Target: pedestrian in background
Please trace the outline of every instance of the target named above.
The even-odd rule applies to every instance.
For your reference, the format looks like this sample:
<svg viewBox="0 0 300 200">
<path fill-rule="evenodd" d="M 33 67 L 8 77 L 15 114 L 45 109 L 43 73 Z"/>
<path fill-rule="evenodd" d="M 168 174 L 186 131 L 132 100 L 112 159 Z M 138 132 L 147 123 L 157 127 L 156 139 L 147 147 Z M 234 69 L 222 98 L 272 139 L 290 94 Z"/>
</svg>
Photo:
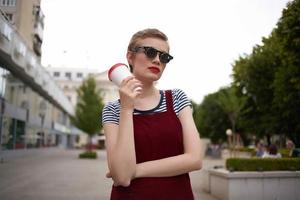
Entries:
<svg viewBox="0 0 300 200">
<path fill-rule="evenodd" d="M 278 151 L 277 146 L 275 144 L 271 144 L 267 149 L 267 150 L 262 156 L 262 158 L 281 158 L 282 156 Z"/>
<path fill-rule="evenodd" d="M 264 142 L 259 141 L 258 143 L 257 141 L 256 150 L 256 157 L 262 157 L 266 152 L 266 148 L 264 144 L 262 143 Z"/>
</svg>

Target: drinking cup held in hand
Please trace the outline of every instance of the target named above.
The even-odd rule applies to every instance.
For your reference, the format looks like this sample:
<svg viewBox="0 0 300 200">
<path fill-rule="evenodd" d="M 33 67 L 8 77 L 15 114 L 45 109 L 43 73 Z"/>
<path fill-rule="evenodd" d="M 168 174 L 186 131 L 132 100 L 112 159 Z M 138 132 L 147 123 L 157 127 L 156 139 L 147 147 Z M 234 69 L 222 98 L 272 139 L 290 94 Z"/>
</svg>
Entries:
<svg viewBox="0 0 300 200">
<path fill-rule="evenodd" d="M 129 69 L 127 65 L 122 63 L 118 63 L 114 65 L 109 69 L 108 76 L 109 80 L 110 80 L 118 86 L 120 86 L 123 80 L 129 76 L 132 76 Z"/>
</svg>

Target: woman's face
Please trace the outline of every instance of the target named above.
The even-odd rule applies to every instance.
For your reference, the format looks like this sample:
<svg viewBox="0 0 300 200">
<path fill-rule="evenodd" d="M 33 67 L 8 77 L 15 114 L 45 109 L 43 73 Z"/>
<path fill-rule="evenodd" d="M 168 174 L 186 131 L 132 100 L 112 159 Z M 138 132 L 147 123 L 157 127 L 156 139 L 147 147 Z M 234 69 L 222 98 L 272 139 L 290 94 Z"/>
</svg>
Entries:
<svg viewBox="0 0 300 200">
<path fill-rule="evenodd" d="M 150 82 L 157 81 L 161 76 L 165 68 L 166 64 L 160 61 L 159 54 L 161 53 L 157 53 L 157 54 L 154 58 L 150 58 L 146 56 L 145 51 L 146 49 L 143 47 L 151 47 L 161 52 L 165 52 L 168 53 L 169 51 L 169 46 L 167 42 L 157 38 L 145 38 L 147 39 L 142 39 L 138 41 L 136 47 L 141 47 L 139 48 L 138 48 L 137 52 L 128 52 L 127 54 L 127 58 L 130 65 L 132 66 L 133 70 L 133 75 L 138 79 L 141 81 Z"/>
</svg>

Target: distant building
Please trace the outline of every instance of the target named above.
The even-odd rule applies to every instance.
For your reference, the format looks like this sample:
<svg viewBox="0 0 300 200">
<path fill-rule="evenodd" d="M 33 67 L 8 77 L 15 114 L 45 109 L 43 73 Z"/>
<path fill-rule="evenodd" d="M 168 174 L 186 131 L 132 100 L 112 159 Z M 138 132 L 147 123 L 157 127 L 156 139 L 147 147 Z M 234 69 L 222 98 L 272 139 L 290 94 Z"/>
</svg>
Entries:
<svg viewBox="0 0 300 200">
<path fill-rule="evenodd" d="M 57 83 L 64 92 L 64 93 L 71 102 L 73 106 L 76 106 L 78 97 L 77 96 L 77 90 L 81 85 L 83 80 L 90 76 L 95 78 L 98 90 L 101 91 L 101 95 L 104 103 L 105 104 L 111 101 L 118 99 L 118 89 L 113 83 L 109 81 L 107 75 L 107 71 L 99 73 L 97 70 L 93 69 L 74 68 L 60 67 L 46 67 L 47 70 Z"/>
<path fill-rule="evenodd" d="M 97 84 L 97 88 L 102 92 L 101 95 L 102 95 L 103 103 L 106 104 L 109 102 L 116 100 L 119 98 L 119 94 L 118 87 L 110 81 L 109 81 L 107 73 L 108 73 L 108 71 L 104 71 L 104 72 L 93 74 L 93 76 L 95 79 Z"/>
</svg>

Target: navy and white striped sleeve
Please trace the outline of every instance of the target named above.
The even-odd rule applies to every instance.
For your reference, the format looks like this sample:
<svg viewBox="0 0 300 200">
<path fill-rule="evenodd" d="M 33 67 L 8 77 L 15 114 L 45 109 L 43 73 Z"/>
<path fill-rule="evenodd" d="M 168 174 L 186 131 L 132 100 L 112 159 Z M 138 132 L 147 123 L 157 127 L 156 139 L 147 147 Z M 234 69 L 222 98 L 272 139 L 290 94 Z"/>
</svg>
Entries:
<svg viewBox="0 0 300 200">
<path fill-rule="evenodd" d="M 172 92 L 173 100 L 173 104 L 174 110 L 176 114 L 177 116 L 181 110 L 187 106 L 193 107 L 192 106 L 192 105 L 186 94 L 180 89 L 173 89 Z"/>
<path fill-rule="evenodd" d="M 112 103 L 108 103 L 103 109 L 102 114 L 102 124 L 106 123 L 110 123 L 119 124 L 119 115 L 118 111 L 119 109 L 115 106 L 117 106 L 115 102 L 110 102 Z"/>
</svg>

